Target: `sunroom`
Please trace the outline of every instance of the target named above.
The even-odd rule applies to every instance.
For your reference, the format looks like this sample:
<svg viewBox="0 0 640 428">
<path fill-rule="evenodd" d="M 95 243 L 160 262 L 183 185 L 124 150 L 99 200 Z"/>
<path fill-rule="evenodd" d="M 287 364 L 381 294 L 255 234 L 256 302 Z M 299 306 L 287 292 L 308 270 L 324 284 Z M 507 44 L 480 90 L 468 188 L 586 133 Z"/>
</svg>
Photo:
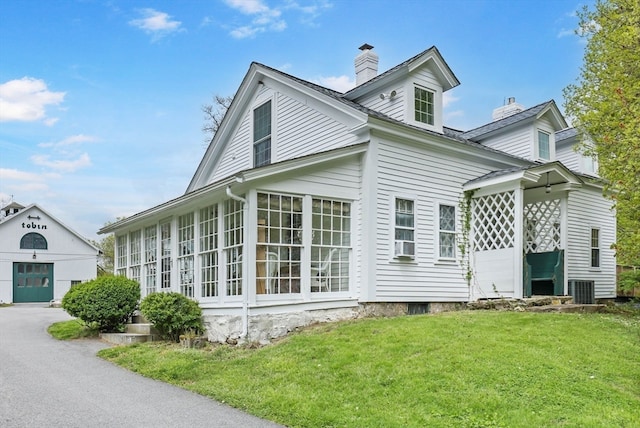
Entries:
<svg viewBox="0 0 640 428">
<path fill-rule="evenodd" d="M 337 168 L 358 170 L 360 148 L 349 148 L 309 159 L 302 165 L 295 161 L 246 171 L 186 194 L 181 197 L 103 228 L 100 233 L 116 233 L 116 272 L 139 282 L 143 296 L 156 292 L 176 291 L 198 301 L 202 308 L 216 314 L 236 315 L 251 308 L 256 313 L 268 308 L 305 305 L 312 308 L 323 308 L 322 302 L 332 302 L 330 306 L 344 307 L 357 305 L 357 294 L 354 286 L 353 249 L 355 222 L 354 214 L 359 182 L 357 175 L 341 180 L 342 186 L 318 183 L 313 185 L 313 193 L 309 192 L 308 179 L 328 161 Z M 282 168 L 294 163 L 299 167 L 294 171 Z"/>
<path fill-rule="evenodd" d="M 472 300 L 503 297 L 516 298 L 529 297 L 533 295 L 567 295 L 567 269 L 566 250 L 568 246 L 567 230 L 569 225 L 568 206 L 569 193 L 581 188 L 583 182 L 558 161 L 547 164 L 496 171 L 466 183 L 463 188 L 467 202 L 468 216 L 468 264 L 471 295 Z"/>
</svg>

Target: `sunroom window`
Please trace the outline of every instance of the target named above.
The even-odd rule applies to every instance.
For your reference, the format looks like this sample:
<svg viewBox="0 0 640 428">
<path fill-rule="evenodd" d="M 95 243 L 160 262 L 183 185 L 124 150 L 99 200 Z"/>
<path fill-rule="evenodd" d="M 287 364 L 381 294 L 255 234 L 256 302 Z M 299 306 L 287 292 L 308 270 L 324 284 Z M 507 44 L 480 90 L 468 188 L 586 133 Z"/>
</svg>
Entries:
<svg viewBox="0 0 640 428">
<path fill-rule="evenodd" d="M 256 273 L 256 294 L 269 294 L 300 293 L 301 275 L 302 231 L 302 198 L 291 196 L 267 193 L 257 193 L 257 222 Z"/>
<path fill-rule="evenodd" d="M 157 291 L 157 227 L 155 225 L 144 228 L 144 275 L 147 295 Z"/>
<path fill-rule="evenodd" d="M 194 213 L 189 213 L 178 217 L 178 267 L 180 292 L 187 297 L 194 297 Z"/>
<path fill-rule="evenodd" d="M 131 232 L 129 245 L 130 247 L 130 273 L 129 278 L 138 282 L 140 282 L 141 270 L 141 259 L 142 231 L 138 229 L 137 231 Z"/>
<path fill-rule="evenodd" d="M 211 205 L 200 210 L 199 217 L 200 254 L 201 276 L 201 297 L 214 297 L 218 296 L 218 212 L 217 205 Z"/>
<path fill-rule="evenodd" d="M 315 198 L 312 201 L 312 235 L 311 258 L 311 293 L 349 291 L 349 263 L 351 227 L 351 203 L 339 201 Z"/>
<path fill-rule="evenodd" d="M 171 268 L 172 262 L 171 239 L 171 221 L 160 224 L 160 249 L 161 253 L 160 266 L 160 287 L 164 290 L 169 290 L 171 287 Z"/>
<path fill-rule="evenodd" d="M 232 199 L 226 201 L 225 205 L 224 222 L 224 248 L 226 259 L 227 296 L 242 295 L 242 255 L 244 239 L 243 228 L 244 228 L 243 211 L 243 203 Z"/>
<path fill-rule="evenodd" d="M 121 235 L 116 238 L 116 252 L 117 256 L 116 261 L 116 275 L 126 276 L 127 261 L 128 257 L 127 250 L 127 235 Z"/>
</svg>

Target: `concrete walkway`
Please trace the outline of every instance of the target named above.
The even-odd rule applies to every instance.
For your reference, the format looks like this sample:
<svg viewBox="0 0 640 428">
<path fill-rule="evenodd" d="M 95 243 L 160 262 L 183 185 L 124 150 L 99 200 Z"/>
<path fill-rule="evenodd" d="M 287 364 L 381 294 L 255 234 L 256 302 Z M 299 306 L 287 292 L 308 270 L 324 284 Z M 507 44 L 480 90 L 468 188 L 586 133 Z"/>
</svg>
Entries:
<svg viewBox="0 0 640 428">
<path fill-rule="evenodd" d="M 142 377 L 96 357 L 95 352 L 110 345 L 96 340 L 59 341 L 50 337 L 46 330 L 51 323 L 71 319 L 62 309 L 44 307 L 43 304 L 21 304 L 0 309 L 0 428 L 73 427 L 217 427 L 277 427 L 273 423 L 259 419 L 204 397 L 161 382 Z"/>
</svg>

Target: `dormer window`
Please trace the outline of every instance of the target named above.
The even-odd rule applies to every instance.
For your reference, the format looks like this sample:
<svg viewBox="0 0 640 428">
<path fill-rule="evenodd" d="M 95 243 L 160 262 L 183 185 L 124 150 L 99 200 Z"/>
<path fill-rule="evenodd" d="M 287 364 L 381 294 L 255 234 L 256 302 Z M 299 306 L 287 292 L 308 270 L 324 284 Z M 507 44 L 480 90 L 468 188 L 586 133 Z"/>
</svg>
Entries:
<svg viewBox="0 0 640 428">
<path fill-rule="evenodd" d="M 414 89 L 414 104 L 415 106 L 414 111 L 416 121 L 430 125 L 434 125 L 434 92 L 416 86 Z"/>
<path fill-rule="evenodd" d="M 547 133 L 542 131 L 538 131 L 538 151 L 537 155 L 539 159 L 547 160 L 551 160 L 550 139 L 550 135 Z"/>
<path fill-rule="evenodd" d="M 271 162 L 271 101 L 268 101 L 255 109 L 253 116 L 253 129 L 254 161 L 254 167 L 258 167 L 270 164 Z"/>
</svg>

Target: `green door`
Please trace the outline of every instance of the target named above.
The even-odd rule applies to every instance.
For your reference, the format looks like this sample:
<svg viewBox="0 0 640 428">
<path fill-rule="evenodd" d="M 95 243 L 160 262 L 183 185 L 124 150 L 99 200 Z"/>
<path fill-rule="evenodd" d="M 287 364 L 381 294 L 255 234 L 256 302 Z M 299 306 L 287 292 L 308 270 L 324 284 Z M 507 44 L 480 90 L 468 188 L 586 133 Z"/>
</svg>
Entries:
<svg viewBox="0 0 640 428">
<path fill-rule="evenodd" d="M 13 303 L 36 302 L 50 302 L 53 298 L 53 263 L 13 263 Z"/>
</svg>

